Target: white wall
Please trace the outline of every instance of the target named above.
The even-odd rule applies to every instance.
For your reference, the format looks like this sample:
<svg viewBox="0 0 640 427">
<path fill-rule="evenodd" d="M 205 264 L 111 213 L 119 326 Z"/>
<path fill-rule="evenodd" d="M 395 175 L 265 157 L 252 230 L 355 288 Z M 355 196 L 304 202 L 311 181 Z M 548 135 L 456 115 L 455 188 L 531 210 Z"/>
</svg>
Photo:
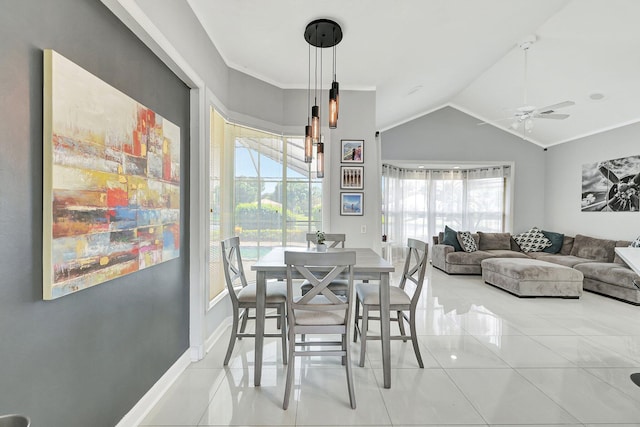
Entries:
<svg viewBox="0 0 640 427">
<path fill-rule="evenodd" d="M 596 237 L 624 240 L 634 240 L 640 233 L 640 212 L 580 212 L 582 165 L 634 155 L 640 155 L 640 145 L 638 141 L 640 133 L 640 124 L 635 124 L 551 147 L 546 151 L 547 172 L 545 184 L 545 228 L 571 235 L 584 234 Z"/>
<path fill-rule="evenodd" d="M 325 231 L 346 234 L 346 247 L 369 247 L 380 252 L 381 233 L 380 176 L 379 172 L 380 156 L 375 137 L 375 91 L 355 91 L 341 90 L 339 119 L 337 128 L 332 130 L 325 126 L 322 132 L 325 137 L 325 173 L 324 184 L 326 188 L 325 205 Z M 340 192 L 345 190 L 340 190 L 340 148 L 342 139 L 364 140 L 364 190 L 364 216 L 340 216 Z M 284 90 L 283 125 L 295 132 L 302 133 L 307 120 L 307 90 Z M 325 117 L 322 121 L 326 123 L 326 104 L 320 113 Z M 361 233 L 362 225 L 366 226 L 366 233 Z"/>
<path fill-rule="evenodd" d="M 327 173 L 331 173 L 330 188 L 330 216 L 331 232 L 346 233 L 348 247 L 368 247 L 372 248 L 380 253 L 381 231 L 381 196 L 379 167 L 380 157 L 375 137 L 375 92 L 349 91 L 340 90 L 340 107 L 338 127 L 330 132 L 331 142 L 330 162 L 325 168 Z M 340 216 L 340 192 L 349 190 L 340 190 L 341 144 L 341 139 L 364 140 L 363 150 L 364 186 L 363 190 L 358 190 L 364 192 L 364 216 Z M 362 233 L 362 226 L 366 226 L 366 233 Z"/>
</svg>

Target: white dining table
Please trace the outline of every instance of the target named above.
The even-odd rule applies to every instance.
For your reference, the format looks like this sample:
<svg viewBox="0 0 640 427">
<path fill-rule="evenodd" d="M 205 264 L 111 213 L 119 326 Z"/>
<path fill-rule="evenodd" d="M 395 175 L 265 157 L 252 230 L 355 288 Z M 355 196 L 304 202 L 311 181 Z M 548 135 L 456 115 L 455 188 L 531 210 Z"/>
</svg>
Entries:
<svg viewBox="0 0 640 427">
<path fill-rule="evenodd" d="M 379 281 L 380 289 L 380 299 L 381 337 L 383 365 L 384 388 L 390 388 L 391 384 L 390 349 L 390 315 L 389 276 L 395 269 L 393 265 L 369 248 L 329 248 L 327 252 L 356 251 L 356 263 L 354 267 L 354 280 L 374 280 Z M 273 279 L 286 280 L 286 266 L 284 262 L 284 251 L 297 251 L 302 252 L 311 251 L 307 248 L 295 247 L 276 247 L 250 267 L 252 271 L 256 271 L 256 286 L 257 290 L 255 343 L 254 384 L 259 387 L 261 381 L 265 318 L 265 306 L 267 279 Z"/>
</svg>

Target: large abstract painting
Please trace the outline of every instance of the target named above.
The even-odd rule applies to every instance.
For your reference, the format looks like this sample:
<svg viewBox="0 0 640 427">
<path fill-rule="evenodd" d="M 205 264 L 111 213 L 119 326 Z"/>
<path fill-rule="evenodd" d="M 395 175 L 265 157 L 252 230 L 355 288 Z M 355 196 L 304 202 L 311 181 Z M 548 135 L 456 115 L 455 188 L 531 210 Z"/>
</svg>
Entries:
<svg viewBox="0 0 640 427">
<path fill-rule="evenodd" d="M 44 56 L 43 263 L 43 299 L 54 299 L 178 257 L 180 248 L 180 128 L 104 82 L 54 51 L 45 49 Z"/>
<path fill-rule="evenodd" d="M 638 212 L 640 208 L 639 204 L 640 190 L 640 155 L 626 157 L 587 164 L 582 166 L 582 193 L 581 210 L 586 212 L 597 211 L 630 212 Z"/>
</svg>

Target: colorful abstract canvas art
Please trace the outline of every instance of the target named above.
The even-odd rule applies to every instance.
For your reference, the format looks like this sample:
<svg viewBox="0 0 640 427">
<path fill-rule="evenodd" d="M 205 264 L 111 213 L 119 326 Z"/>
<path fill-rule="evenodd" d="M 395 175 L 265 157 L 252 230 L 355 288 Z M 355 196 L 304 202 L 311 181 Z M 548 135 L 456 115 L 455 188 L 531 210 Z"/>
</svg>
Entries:
<svg viewBox="0 0 640 427">
<path fill-rule="evenodd" d="M 43 236 L 43 299 L 54 299 L 178 257 L 180 252 L 180 128 L 52 50 L 44 50 Z"/>
</svg>

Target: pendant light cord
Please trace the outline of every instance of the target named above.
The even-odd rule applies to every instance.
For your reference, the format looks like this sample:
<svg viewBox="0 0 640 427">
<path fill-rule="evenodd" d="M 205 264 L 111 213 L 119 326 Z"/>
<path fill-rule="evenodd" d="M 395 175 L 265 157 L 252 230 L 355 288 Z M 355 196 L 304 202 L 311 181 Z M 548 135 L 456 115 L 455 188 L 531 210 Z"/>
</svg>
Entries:
<svg viewBox="0 0 640 427">
<path fill-rule="evenodd" d="M 524 106 L 527 106 L 527 87 L 528 75 L 527 71 L 528 67 L 528 48 L 527 46 L 524 50 L 524 85 L 523 90 Z"/>
<path fill-rule="evenodd" d="M 319 107 L 322 108 L 322 93 L 323 89 L 322 84 L 323 64 L 323 62 L 322 57 L 323 59 L 322 48 L 320 51 L 320 102 Z"/>
<path fill-rule="evenodd" d="M 336 44 L 334 44 L 333 47 L 333 81 L 336 81 Z M 333 39 L 335 42 L 335 26 L 333 29 Z"/>
<path fill-rule="evenodd" d="M 317 67 L 318 63 L 317 58 L 318 49 L 317 44 L 317 35 L 318 31 L 317 30 L 317 26 L 316 24 L 316 29 L 315 36 L 316 34 L 315 55 L 315 64 L 314 68 L 315 76 L 315 82 L 314 101 L 315 105 L 317 105 Z"/>
<path fill-rule="evenodd" d="M 310 111 L 311 107 L 310 100 L 310 71 L 311 64 L 310 53 L 310 49 L 311 45 L 309 43 L 308 45 L 308 111 L 307 109 L 308 114 L 308 118 L 307 125 L 310 125 Z"/>
</svg>

